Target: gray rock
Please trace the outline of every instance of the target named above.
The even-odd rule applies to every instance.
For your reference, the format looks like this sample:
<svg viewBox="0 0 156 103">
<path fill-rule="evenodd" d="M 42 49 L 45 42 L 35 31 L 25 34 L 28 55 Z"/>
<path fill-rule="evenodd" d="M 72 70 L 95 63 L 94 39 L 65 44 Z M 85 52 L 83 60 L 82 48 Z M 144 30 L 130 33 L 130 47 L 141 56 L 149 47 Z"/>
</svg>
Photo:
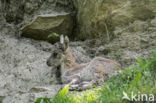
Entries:
<svg viewBox="0 0 156 103">
<path fill-rule="evenodd" d="M 21 28 L 22 32 L 22 36 L 23 36 L 35 39 L 42 40 L 47 40 L 51 42 L 56 42 L 59 38 L 60 37 L 54 34 L 55 33 L 56 33 L 60 35 L 62 34 L 67 35 L 70 37 L 72 32 L 73 26 L 73 20 L 71 14 L 67 13 L 53 13 L 55 14 L 39 15 L 30 23 Z"/>
</svg>

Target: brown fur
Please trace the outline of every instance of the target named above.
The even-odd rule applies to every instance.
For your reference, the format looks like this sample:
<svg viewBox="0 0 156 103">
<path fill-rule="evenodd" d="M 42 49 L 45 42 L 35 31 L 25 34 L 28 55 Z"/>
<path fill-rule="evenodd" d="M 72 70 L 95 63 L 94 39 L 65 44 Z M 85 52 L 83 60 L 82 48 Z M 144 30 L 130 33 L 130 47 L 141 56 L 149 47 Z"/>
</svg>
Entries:
<svg viewBox="0 0 156 103">
<path fill-rule="evenodd" d="M 68 47 L 66 51 L 65 52 L 64 63 L 67 69 L 70 69 L 77 66 L 79 64 L 75 62 L 77 61 L 76 60 L 72 53 L 70 48 Z"/>
</svg>

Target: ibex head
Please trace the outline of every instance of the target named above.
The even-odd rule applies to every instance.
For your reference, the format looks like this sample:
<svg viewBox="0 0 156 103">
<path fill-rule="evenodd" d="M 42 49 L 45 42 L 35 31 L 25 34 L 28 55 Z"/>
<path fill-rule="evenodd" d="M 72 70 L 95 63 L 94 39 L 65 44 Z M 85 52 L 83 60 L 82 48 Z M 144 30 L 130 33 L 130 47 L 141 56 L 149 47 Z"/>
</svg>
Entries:
<svg viewBox="0 0 156 103">
<path fill-rule="evenodd" d="M 66 35 L 65 38 L 62 34 L 60 37 L 60 42 L 56 44 L 56 48 L 55 49 L 52 53 L 48 60 L 47 61 L 47 65 L 50 66 L 56 67 L 60 66 L 63 61 L 64 57 L 64 54 L 69 45 L 69 39 Z"/>
</svg>

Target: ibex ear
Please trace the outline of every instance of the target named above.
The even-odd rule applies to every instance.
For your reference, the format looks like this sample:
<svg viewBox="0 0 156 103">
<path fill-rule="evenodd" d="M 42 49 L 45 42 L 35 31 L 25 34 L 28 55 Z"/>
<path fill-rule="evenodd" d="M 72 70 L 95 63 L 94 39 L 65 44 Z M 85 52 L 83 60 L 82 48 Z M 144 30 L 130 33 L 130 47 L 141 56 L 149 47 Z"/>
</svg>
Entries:
<svg viewBox="0 0 156 103">
<path fill-rule="evenodd" d="M 65 36 L 65 39 L 64 42 L 67 49 L 69 45 L 69 40 L 68 36 Z"/>
<path fill-rule="evenodd" d="M 69 43 L 69 39 L 66 35 L 64 39 L 64 37 L 62 34 L 60 37 L 60 48 L 64 51 L 66 51 L 67 47 L 68 49 Z"/>
<path fill-rule="evenodd" d="M 64 44 L 64 36 L 62 34 L 60 37 L 60 44 Z"/>
</svg>

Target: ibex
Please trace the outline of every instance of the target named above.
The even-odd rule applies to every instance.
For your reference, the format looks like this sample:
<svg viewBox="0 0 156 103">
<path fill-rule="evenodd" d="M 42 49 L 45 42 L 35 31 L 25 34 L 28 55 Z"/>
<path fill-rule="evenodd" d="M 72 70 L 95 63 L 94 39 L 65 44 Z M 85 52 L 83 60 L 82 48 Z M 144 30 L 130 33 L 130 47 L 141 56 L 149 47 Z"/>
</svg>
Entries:
<svg viewBox="0 0 156 103">
<path fill-rule="evenodd" d="M 105 79 L 112 76 L 117 74 L 121 69 L 121 68 L 120 64 L 112 60 L 101 57 L 96 57 L 93 59 L 88 63 L 78 64 L 75 59 L 69 46 L 69 40 L 67 36 L 64 38 L 63 34 L 60 38 L 60 42 L 56 48 L 55 52 L 54 50 L 50 57 L 47 61 L 47 65 L 53 67 L 53 70 L 57 70 L 56 69 L 60 71 L 61 82 L 64 84 L 68 84 L 70 88 L 70 90 L 84 90 L 98 84 L 103 83 Z"/>
</svg>

